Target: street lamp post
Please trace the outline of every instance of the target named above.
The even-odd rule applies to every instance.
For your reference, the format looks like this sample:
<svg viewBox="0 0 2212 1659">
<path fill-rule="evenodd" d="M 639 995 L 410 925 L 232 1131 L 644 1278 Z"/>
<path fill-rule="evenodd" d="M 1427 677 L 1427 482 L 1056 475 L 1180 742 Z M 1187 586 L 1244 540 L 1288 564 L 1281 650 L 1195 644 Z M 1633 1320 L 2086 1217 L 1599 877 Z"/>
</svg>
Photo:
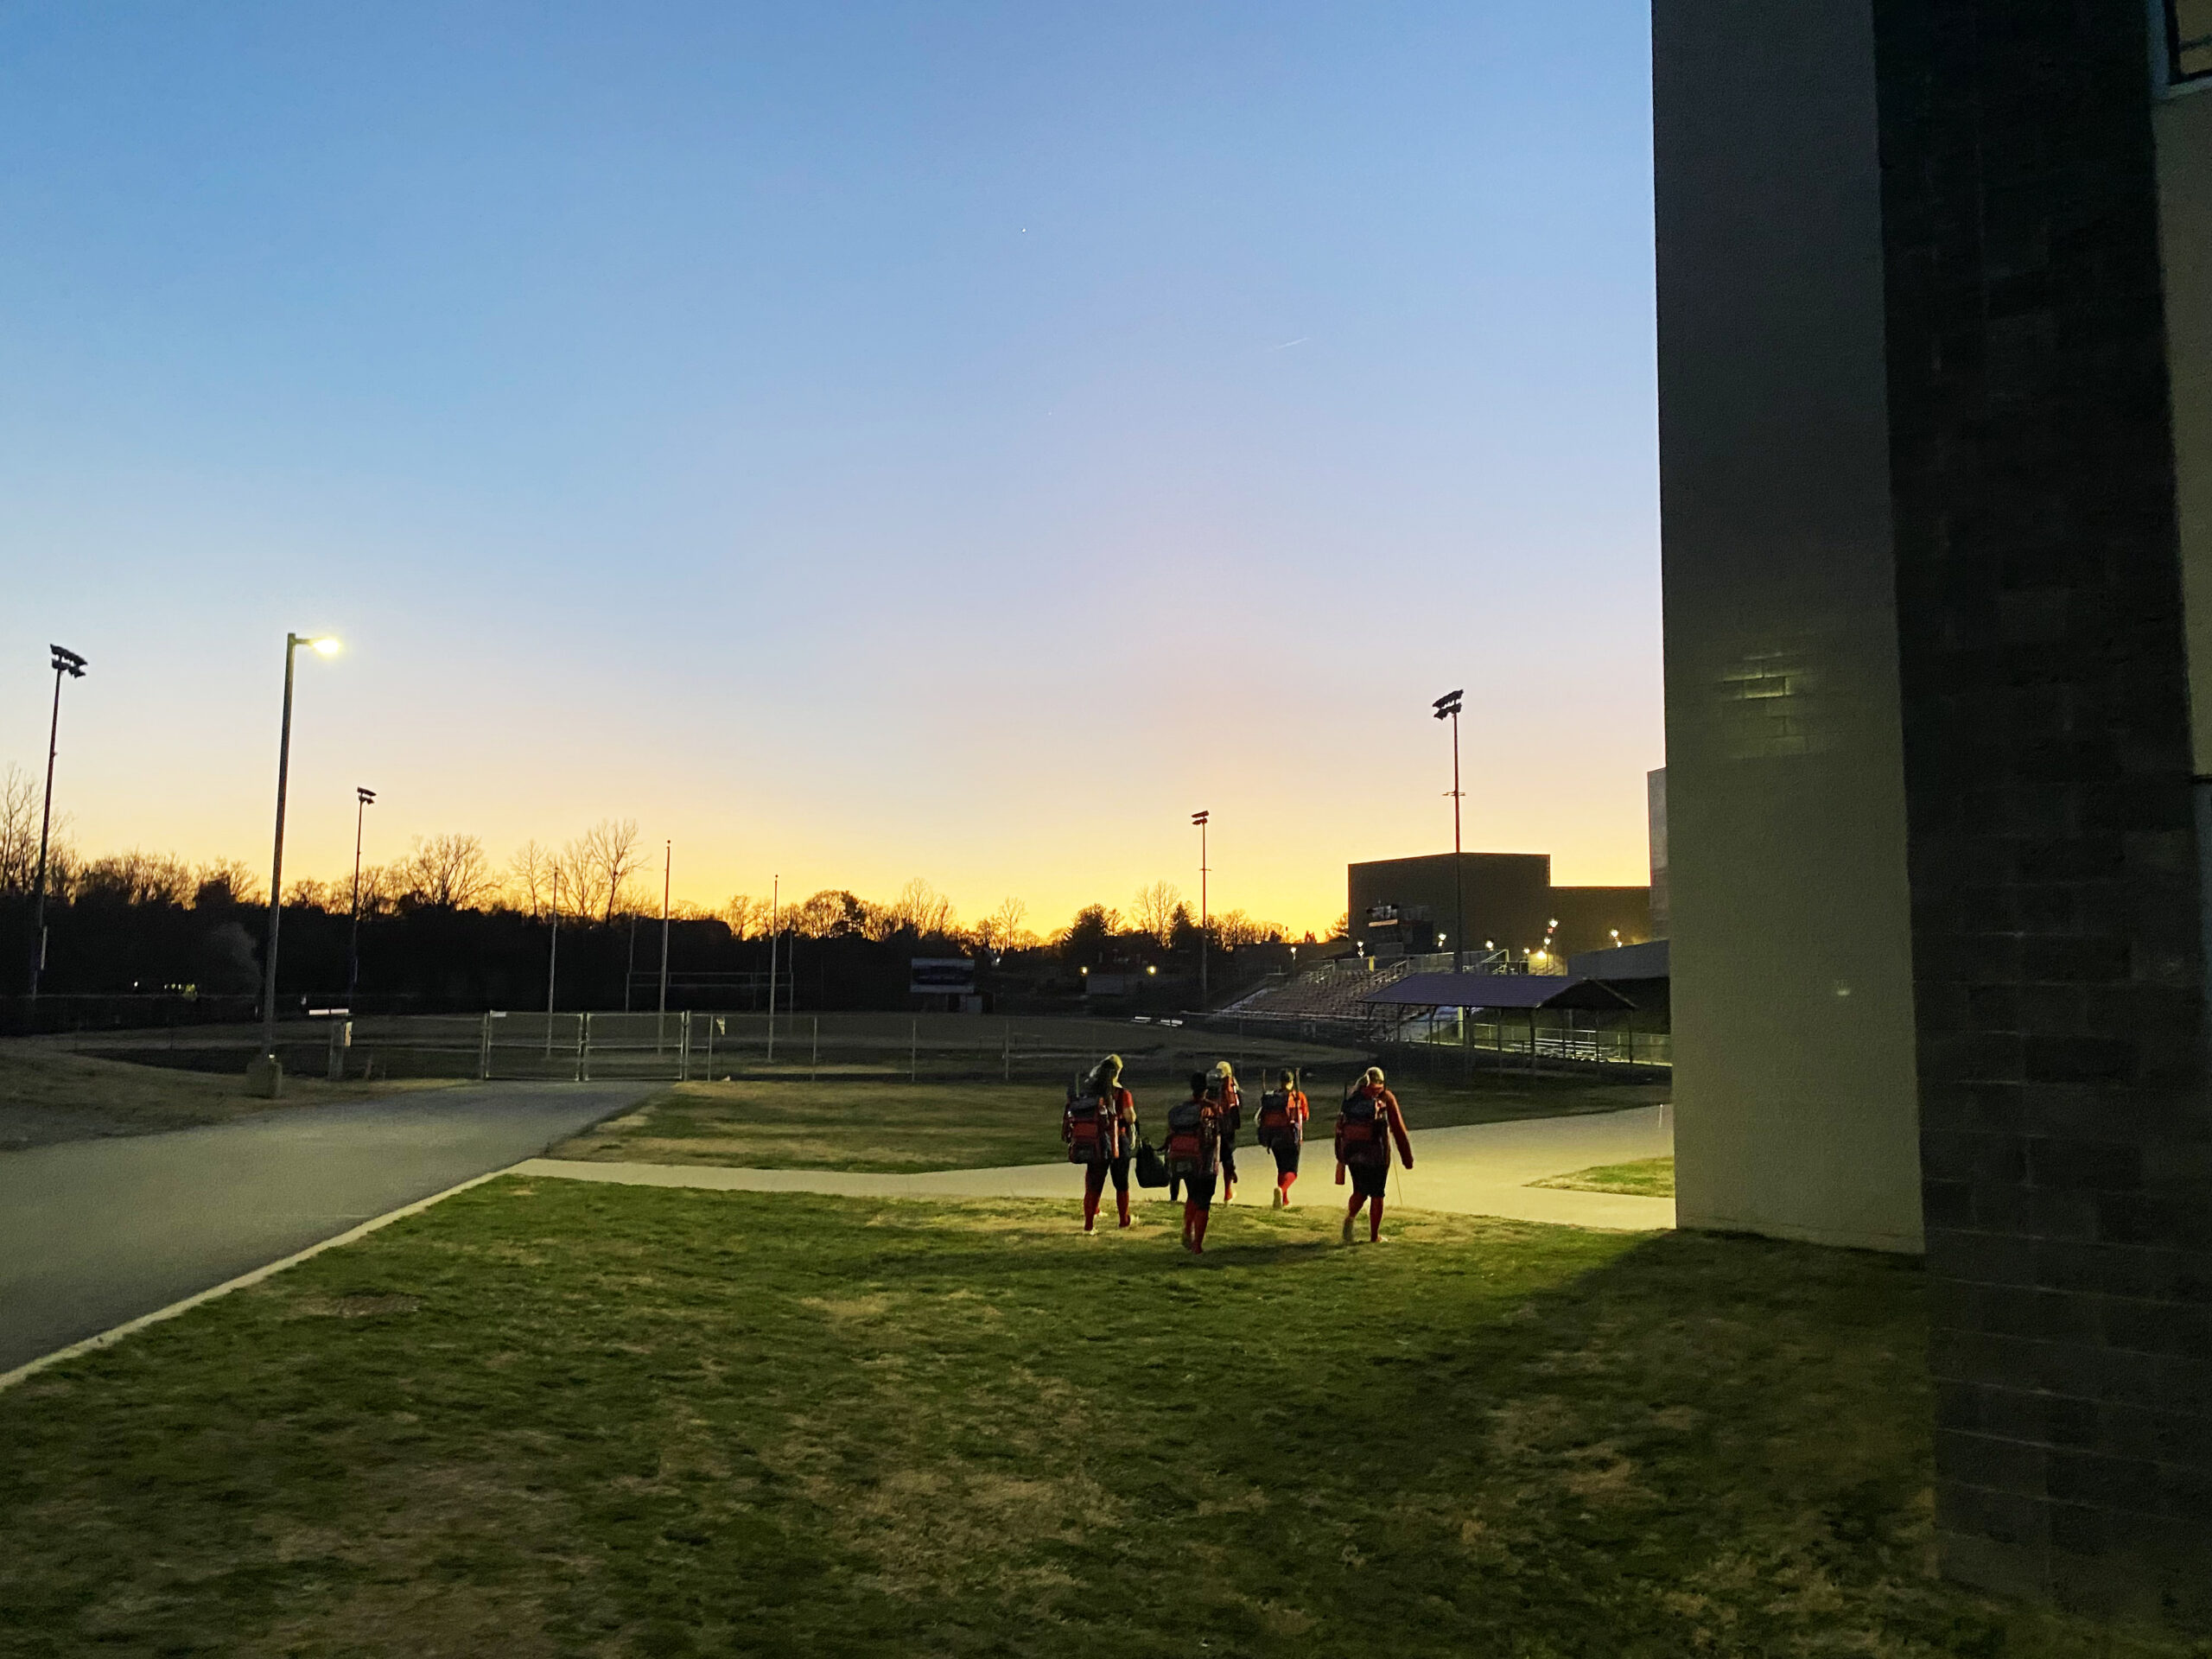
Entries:
<svg viewBox="0 0 2212 1659">
<path fill-rule="evenodd" d="M 58 745 L 58 715 L 63 677 L 83 678 L 87 659 L 58 645 L 50 646 L 54 685 L 35 890 L 33 955 L 29 982 L 29 996 L 35 1001 L 45 963 L 47 882 L 53 782 Z"/>
<path fill-rule="evenodd" d="M 1207 854 L 1207 828 L 1210 819 L 1210 810 L 1202 810 L 1193 814 L 1191 821 L 1201 831 L 1201 915 L 1200 921 L 1201 1011 L 1210 1005 L 1209 971 L 1208 901 L 1208 880 L 1210 873 Z"/>
<path fill-rule="evenodd" d="M 306 645 L 326 658 L 339 650 L 339 641 L 330 636 L 303 636 L 287 632 L 271 877 L 264 968 L 263 1001 L 263 1038 L 260 1055 L 249 1071 L 249 1086 L 273 1099 L 281 1093 L 282 1071 L 275 1052 L 276 1041 L 277 963 L 281 915 L 282 874 L 296 654 L 298 645 Z"/>
<path fill-rule="evenodd" d="M 346 992 L 346 1012 L 352 1014 L 358 986 L 360 874 L 365 805 L 375 803 L 375 791 L 357 785 L 357 830 L 355 858 L 353 863 L 350 918 L 348 976 Z"/>
<path fill-rule="evenodd" d="M 1452 938 L 1454 973 L 1464 971 L 1465 925 L 1464 899 L 1464 863 L 1461 845 L 1461 791 L 1459 751 L 1459 722 L 1464 690 L 1456 690 L 1434 702 L 1434 717 L 1440 721 L 1451 719 L 1452 741 L 1453 787 L 1450 794 L 1453 802 L 1455 920 Z"/>
</svg>

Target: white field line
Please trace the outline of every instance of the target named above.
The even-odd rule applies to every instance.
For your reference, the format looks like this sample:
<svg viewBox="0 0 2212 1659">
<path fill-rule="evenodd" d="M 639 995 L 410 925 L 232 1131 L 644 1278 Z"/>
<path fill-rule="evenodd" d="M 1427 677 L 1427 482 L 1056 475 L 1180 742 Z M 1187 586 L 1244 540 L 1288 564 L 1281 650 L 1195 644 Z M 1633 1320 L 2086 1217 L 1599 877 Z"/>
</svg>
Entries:
<svg viewBox="0 0 2212 1659">
<path fill-rule="evenodd" d="M 512 1172 L 513 1166 L 485 1173 L 372 1219 L 296 1253 L 26 1363 L 0 1375 L 0 1391 L 12 1387 L 48 1367 L 108 1346 L 146 1327 L 173 1318 L 200 1305 L 261 1281 L 327 1250 L 351 1243 L 389 1224 L 420 1212 L 461 1192 Z"/>
</svg>

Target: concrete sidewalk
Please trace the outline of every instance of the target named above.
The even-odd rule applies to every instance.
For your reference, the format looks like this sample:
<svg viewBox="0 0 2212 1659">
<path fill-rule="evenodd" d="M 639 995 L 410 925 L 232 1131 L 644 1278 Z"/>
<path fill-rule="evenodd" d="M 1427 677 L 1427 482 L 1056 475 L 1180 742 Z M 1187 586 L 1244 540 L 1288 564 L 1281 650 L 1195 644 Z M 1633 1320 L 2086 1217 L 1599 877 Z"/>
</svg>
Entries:
<svg viewBox="0 0 2212 1659">
<path fill-rule="evenodd" d="M 1530 1187 L 1531 1181 L 1599 1166 L 1672 1154 L 1672 1121 L 1667 1107 L 1649 1107 L 1628 1111 L 1414 1131 L 1414 1169 L 1393 1173 L 1390 1203 L 1406 1207 L 1605 1229 L 1639 1230 L 1671 1229 L 1675 1224 L 1674 1199 Z M 800 1192 L 868 1198 L 1039 1198 L 1078 1202 L 1083 1186 L 1078 1172 L 1065 1162 L 909 1174 L 563 1160 L 539 1158 L 515 1166 L 517 1175 L 725 1191 Z M 1307 1208 L 1340 1207 L 1349 1192 L 1332 1185 L 1333 1166 L 1326 1140 L 1308 1147 L 1295 1196 Z M 1268 1204 L 1274 1163 L 1266 1149 L 1245 1145 L 1238 1149 L 1240 1203 Z M 1165 1192 L 1135 1189 L 1141 1198 L 1165 1198 Z"/>
</svg>

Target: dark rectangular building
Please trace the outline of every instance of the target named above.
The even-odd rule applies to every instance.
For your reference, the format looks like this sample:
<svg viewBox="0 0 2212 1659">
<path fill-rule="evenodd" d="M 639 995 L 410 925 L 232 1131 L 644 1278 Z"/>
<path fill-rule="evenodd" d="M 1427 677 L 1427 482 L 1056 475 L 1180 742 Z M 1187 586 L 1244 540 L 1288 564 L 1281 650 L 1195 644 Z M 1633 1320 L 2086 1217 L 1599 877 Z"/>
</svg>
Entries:
<svg viewBox="0 0 2212 1659">
<path fill-rule="evenodd" d="M 1465 853 L 1459 855 L 1465 912 L 1466 949 L 1479 950 L 1488 943 L 1519 953 L 1537 950 L 1549 939 L 1554 956 L 1640 942 L 1650 937 L 1648 887 L 1554 887 L 1549 854 Z M 1452 855 L 1442 854 L 1352 864 L 1348 867 L 1348 912 L 1352 938 L 1370 954 L 1421 954 L 1452 950 L 1457 905 Z"/>
</svg>

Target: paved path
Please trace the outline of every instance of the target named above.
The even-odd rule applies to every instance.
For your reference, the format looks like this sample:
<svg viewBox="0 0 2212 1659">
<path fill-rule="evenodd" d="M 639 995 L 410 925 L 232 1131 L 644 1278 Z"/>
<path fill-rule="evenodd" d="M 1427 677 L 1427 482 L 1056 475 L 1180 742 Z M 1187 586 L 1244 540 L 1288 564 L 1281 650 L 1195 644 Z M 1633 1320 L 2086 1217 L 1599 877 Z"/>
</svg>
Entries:
<svg viewBox="0 0 2212 1659">
<path fill-rule="evenodd" d="M 652 1084 L 562 1085 L 496 1084 L 289 1109 L 175 1133 L 67 1143 L 0 1154 L 0 1372 L 277 1260 L 378 1216 L 537 1153 L 642 1096 Z"/>
<path fill-rule="evenodd" d="M 1675 1225 L 1673 1199 L 1531 1187 L 1529 1182 L 1595 1166 L 1672 1154 L 1672 1120 L 1666 1107 L 1414 1132 L 1415 1168 L 1394 1173 L 1391 1202 L 1408 1207 L 1609 1229 L 1668 1229 Z M 1015 1197 L 1079 1199 L 1081 1178 L 1066 1162 L 912 1174 L 538 1160 L 518 1166 L 518 1174 L 639 1185 L 747 1191 L 797 1191 L 861 1197 Z M 1295 1196 L 1315 1207 L 1341 1205 L 1349 1192 L 1332 1186 L 1333 1167 L 1325 1142 L 1309 1148 Z M 1240 1192 L 1265 1205 L 1273 1173 L 1272 1157 L 1262 1147 L 1239 1148 Z"/>
</svg>

